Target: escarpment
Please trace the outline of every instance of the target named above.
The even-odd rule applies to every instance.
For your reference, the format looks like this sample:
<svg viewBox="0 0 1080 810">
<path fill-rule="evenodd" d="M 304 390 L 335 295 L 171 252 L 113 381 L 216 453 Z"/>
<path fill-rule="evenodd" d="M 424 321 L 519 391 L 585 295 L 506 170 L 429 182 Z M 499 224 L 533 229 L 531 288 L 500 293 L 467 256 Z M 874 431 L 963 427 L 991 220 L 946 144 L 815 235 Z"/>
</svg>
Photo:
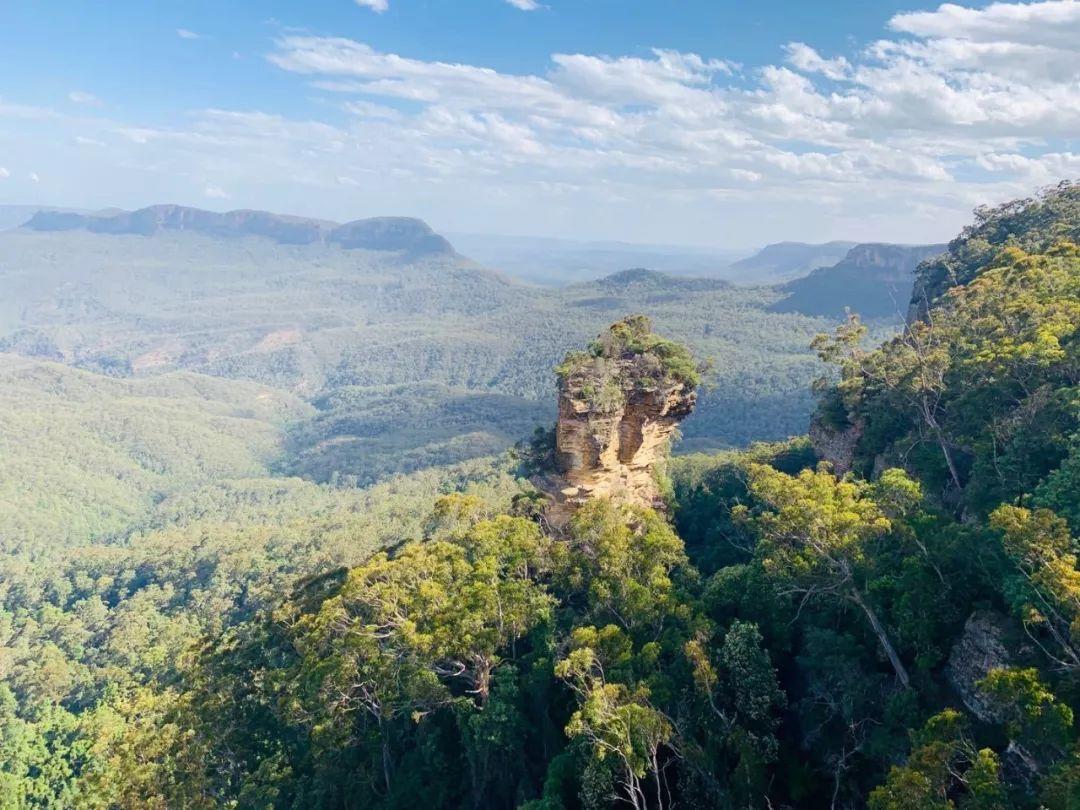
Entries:
<svg viewBox="0 0 1080 810">
<path fill-rule="evenodd" d="M 572 352 L 558 369 L 559 394 L 555 452 L 557 473 L 545 486 L 552 498 L 546 517 L 555 527 L 569 520 L 575 508 L 593 498 L 601 497 L 653 508 L 665 507 L 658 474 L 678 424 L 693 411 L 701 370 L 684 346 L 652 334 L 650 320 L 637 315 L 613 325 L 583 352 Z"/>
</svg>

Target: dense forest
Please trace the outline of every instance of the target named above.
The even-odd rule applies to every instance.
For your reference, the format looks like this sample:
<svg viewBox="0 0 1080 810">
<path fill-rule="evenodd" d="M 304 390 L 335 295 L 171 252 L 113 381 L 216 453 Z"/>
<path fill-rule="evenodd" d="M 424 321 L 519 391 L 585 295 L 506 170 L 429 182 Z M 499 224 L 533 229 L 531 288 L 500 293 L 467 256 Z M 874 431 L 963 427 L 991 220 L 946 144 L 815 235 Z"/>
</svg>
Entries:
<svg viewBox="0 0 1080 810">
<path fill-rule="evenodd" d="M 331 424 L 362 405 L 369 421 L 349 429 L 383 442 L 408 391 L 395 380 L 353 377 L 359 364 L 338 365 L 341 386 L 313 405 L 253 382 L 238 401 L 231 387 L 193 390 L 203 375 L 110 381 L 97 393 L 121 409 L 138 386 L 170 386 L 191 398 L 174 432 L 156 438 L 132 415 L 129 443 L 101 462 L 110 471 L 152 453 L 172 490 L 139 476 L 119 475 L 129 507 L 72 531 L 40 521 L 33 537 L 8 535 L 0 569 L 0 807 L 194 808 L 402 808 L 415 806 L 573 810 L 583 808 L 1070 808 L 1080 805 L 1080 546 L 1080 186 L 1064 184 L 1032 198 L 982 210 L 944 253 L 919 265 L 908 324 L 892 337 L 870 332 L 857 315 L 812 340 L 818 359 L 814 417 L 794 432 L 810 435 L 723 452 L 676 455 L 658 472 L 667 503 L 662 511 L 597 498 L 578 509 L 566 528 L 549 527 L 535 482 L 551 459 L 547 433 L 502 455 L 436 466 L 362 487 L 313 474 L 312 436 L 344 432 Z M 676 339 L 731 316 L 717 282 L 684 281 L 696 294 L 680 302 L 681 330 L 657 317 L 657 330 Z M 21 360 L 4 372 L 16 380 L 51 375 L 53 393 L 71 390 L 70 430 L 90 432 L 76 395 L 102 378 L 51 363 Z M 682 345 L 655 338 L 618 346 L 643 368 L 686 369 L 684 383 L 704 383 Z M 657 279 L 637 272 L 589 286 L 625 305 L 628 285 L 645 313 Z M 266 445 L 273 430 L 288 431 L 296 465 L 313 480 L 279 476 Z M 497 397 L 486 400 L 492 434 L 513 434 L 514 409 Z M 549 385 L 552 362 L 542 383 L 506 372 L 520 391 Z M 54 472 L 73 489 L 87 462 Z M 613 358 L 570 354 L 565 370 Z M 182 415 L 149 411 L 144 419 L 165 423 Z M 438 394 L 465 395 L 448 376 Z"/>
</svg>

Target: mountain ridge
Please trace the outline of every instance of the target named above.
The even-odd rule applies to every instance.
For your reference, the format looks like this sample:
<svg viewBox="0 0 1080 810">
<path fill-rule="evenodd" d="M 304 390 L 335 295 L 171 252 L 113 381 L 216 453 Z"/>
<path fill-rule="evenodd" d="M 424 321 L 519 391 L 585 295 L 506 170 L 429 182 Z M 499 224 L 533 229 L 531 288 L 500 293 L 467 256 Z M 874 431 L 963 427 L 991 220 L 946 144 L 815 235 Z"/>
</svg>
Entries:
<svg viewBox="0 0 1080 810">
<path fill-rule="evenodd" d="M 158 204 L 131 211 L 96 213 L 44 210 L 36 211 L 22 227 L 34 231 L 59 231 L 82 230 L 103 234 L 122 234 L 150 236 L 166 231 L 191 231 L 222 237 L 258 236 L 286 245 L 336 244 L 345 249 L 362 249 L 404 252 L 410 256 L 457 255 L 451 243 L 433 230 L 423 220 L 409 217 L 378 217 L 354 220 L 344 223 L 274 213 L 260 210 L 238 209 L 222 213 L 174 204 Z"/>
<path fill-rule="evenodd" d="M 842 318 L 846 309 L 851 309 L 866 318 L 895 318 L 902 319 L 915 283 L 915 270 L 920 263 L 945 251 L 947 245 L 903 245 L 888 243 L 871 242 L 854 245 L 841 260 L 832 266 L 816 268 L 807 275 L 777 286 L 787 296 L 771 305 L 770 311 L 779 313 L 798 312 L 806 315 Z"/>
</svg>

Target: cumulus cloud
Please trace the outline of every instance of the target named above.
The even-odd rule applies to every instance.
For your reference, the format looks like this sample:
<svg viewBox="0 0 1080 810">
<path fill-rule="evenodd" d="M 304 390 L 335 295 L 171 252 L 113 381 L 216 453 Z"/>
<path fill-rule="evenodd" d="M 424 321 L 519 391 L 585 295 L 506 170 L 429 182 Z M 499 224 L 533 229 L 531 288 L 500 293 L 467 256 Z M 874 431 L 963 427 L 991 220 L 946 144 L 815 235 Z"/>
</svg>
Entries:
<svg viewBox="0 0 1080 810">
<path fill-rule="evenodd" d="M 207 185 L 204 189 L 203 193 L 206 198 L 211 199 L 227 199 L 230 195 L 223 189 L 215 185 Z"/>
<path fill-rule="evenodd" d="M 793 41 L 785 46 L 788 61 L 795 69 L 805 73 L 819 73 L 829 79 L 840 80 L 847 78 L 851 71 L 851 65 L 845 57 L 840 56 L 829 59 L 824 58 L 813 48 L 803 43 Z"/>
<path fill-rule="evenodd" d="M 357 5 L 368 8 L 377 13 L 382 13 L 389 9 L 389 0 L 355 0 Z"/>
<path fill-rule="evenodd" d="M 5 179 L 10 177 L 10 172 L 6 167 L 0 166 L 0 179 Z"/>
<path fill-rule="evenodd" d="M 1080 33 L 1080 5 L 1074 0 L 1044 0 L 1044 2 L 1022 3 L 1009 3 L 995 2 L 981 9 L 946 3 L 934 11 L 900 13 L 889 20 L 889 27 L 896 31 L 934 39 L 960 39 L 984 43 L 1006 42 L 1036 45 L 1054 45 L 1066 48 L 1075 48 L 1077 37 Z"/>
<path fill-rule="evenodd" d="M 518 9 L 525 11 L 531 11 L 540 8 L 540 4 L 535 0 L 506 0 L 507 3 Z"/>
<path fill-rule="evenodd" d="M 191 40 L 200 39 L 201 35 L 191 30 L 184 28 L 176 28 L 176 34 L 180 39 Z"/>
</svg>

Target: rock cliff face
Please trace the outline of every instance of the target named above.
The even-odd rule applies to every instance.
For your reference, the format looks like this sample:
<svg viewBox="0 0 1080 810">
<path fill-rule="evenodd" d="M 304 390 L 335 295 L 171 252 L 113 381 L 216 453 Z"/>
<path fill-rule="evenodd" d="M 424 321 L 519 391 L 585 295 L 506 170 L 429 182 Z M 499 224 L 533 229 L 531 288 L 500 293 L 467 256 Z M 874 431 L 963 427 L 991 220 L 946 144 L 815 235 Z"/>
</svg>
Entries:
<svg viewBox="0 0 1080 810">
<path fill-rule="evenodd" d="M 678 423 L 692 412 L 696 401 L 696 378 L 684 379 L 666 372 L 662 361 L 649 352 L 606 348 L 599 357 L 595 355 L 605 336 L 594 345 L 594 355 L 580 360 L 578 370 L 560 377 L 556 442 L 556 462 L 558 474 L 546 487 L 553 498 L 546 517 L 554 526 L 564 525 L 577 507 L 591 499 L 602 497 L 663 510 L 665 504 L 657 480 L 657 467 L 663 463 Z"/>
<path fill-rule="evenodd" d="M 912 246 L 885 244 L 860 244 L 851 249 L 844 258 L 833 266 L 817 268 L 807 276 L 787 283 L 780 288 L 787 296 L 769 307 L 772 312 L 798 312 L 809 315 L 843 318 L 847 307 L 865 318 L 902 318 L 912 294 L 916 267 L 921 261 L 945 251 L 945 245 Z"/>
<path fill-rule="evenodd" d="M 1009 621 L 1005 616 L 989 610 L 977 610 L 969 617 L 964 626 L 963 633 L 952 648 L 946 670 L 946 677 L 967 708 L 982 722 L 999 722 L 1003 719 L 997 714 L 986 696 L 975 684 L 984 677 L 993 669 L 1009 666 L 1015 662 L 1015 655 L 1009 648 L 1015 646 L 1015 639 L 1009 639 Z"/>
<path fill-rule="evenodd" d="M 809 429 L 809 437 L 814 450 L 821 459 L 831 464 L 833 472 L 839 477 L 853 470 L 856 450 L 864 429 L 861 422 L 853 424 L 841 429 L 832 426 L 818 414 L 811 421 Z"/>
</svg>

